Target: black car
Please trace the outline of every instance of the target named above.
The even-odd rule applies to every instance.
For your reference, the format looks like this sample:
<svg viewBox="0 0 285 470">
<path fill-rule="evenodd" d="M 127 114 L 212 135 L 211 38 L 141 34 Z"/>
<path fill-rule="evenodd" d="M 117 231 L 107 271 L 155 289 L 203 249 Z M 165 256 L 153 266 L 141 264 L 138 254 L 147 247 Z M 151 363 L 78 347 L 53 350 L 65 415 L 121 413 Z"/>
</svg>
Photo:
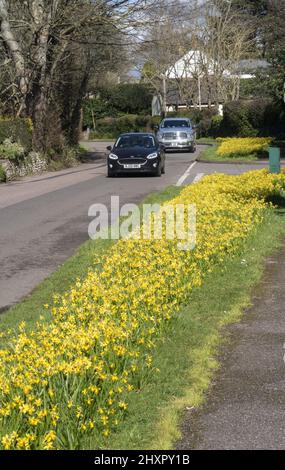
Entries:
<svg viewBox="0 0 285 470">
<path fill-rule="evenodd" d="M 145 173 L 152 174 L 156 176 L 161 176 L 161 174 L 165 173 L 165 154 L 163 146 L 159 144 L 159 143 L 154 135 L 150 133 L 127 133 L 119 136 L 114 146 L 106 147 L 110 152 L 108 156 L 108 177 L 112 177 L 124 173 Z"/>
</svg>

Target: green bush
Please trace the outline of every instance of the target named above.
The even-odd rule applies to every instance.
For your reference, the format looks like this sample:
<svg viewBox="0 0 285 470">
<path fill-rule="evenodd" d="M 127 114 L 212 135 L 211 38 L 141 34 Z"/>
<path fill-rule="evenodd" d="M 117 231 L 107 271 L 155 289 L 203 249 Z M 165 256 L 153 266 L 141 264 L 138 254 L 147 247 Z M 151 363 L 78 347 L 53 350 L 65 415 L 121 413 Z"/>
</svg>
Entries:
<svg viewBox="0 0 285 470">
<path fill-rule="evenodd" d="M 59 151 L 54 150 L 50 149 L 47 155 L 48 166 L 48 170 L 52 171 L 56 171 L 67 168 L 70 168 L 77 165 L 79 163 L 82 151 L 78 148 L 74 147 L 65 147 Z"/>
<path fill-rule="evenodd" d="M 27 153 L 32 149 L 32 124 L 30 119 L 14 118 L 0 118 L 0 144 L 4 142 L 7 138 L 14 142 L 17 142 L 22 145 Z"/>
<path fill-rule="evenodd" d="M 216 137 L 220 136 L 221 132 L 221 126 L 223 121 L 223 117 L 220 115 L 215 115 L 214 117 L 213 115 L 211 122 L 211 126 L 210 133 L 212 137 Z"/>
<path fill-rule="evenodd" d="M 168 117 L 186 117 L 192 120 L 194 124 L 199 124 L 201 121 L 206 120 L 211 120 L 213 116 L 217 114 L 217 112 L 216 108 L 202 108 L 201 110 L 197 108 L 192 108 L 188 109 L 183 109 L 173 112 L 169 112 L 167 116 Z"/>
<path fill-rule="evenodd" d="M 224 107 L 224 117 L 220 127 L 221 131 L 220 135 L 223 136 L 251 137 L 260 136 L 260 137 L 273 136 L 280 138 L 284 138 L 285 134 L 285 109 L 284 105 L 276 103 L 267 98 L 260 98 L 246 101 L 241 100 L 233 102 L 226 103 Z"/>
<path fill-rule="evenodd" d="M 111 87 L 101 89 L 94 98 L 85 100 L 83 108 L 83 126 L 93 129 L 94 125 L 93 124 L 94 120 L 100 120 L 109 116 L 116 118 L 122 115 L 135 115 L 139 114 L 146 115 L 151 111 L 152 94 L 149 88 L 143 84 L 135 83 L 133 84 L 121 84 Z"/>
<path fill-rule="evenodd" d="M 155 126 L 158 126 L 159 125 L 161 121 L 161 117 L 159 116 L 152 116 L 150 119 L 150 127 L 152 131 L 154 130 Z"/>
<path fill-rule="evenodd" d="M 199 138 L 203 137 L 207 137 L 211 136 L 211 134 L 212 120 L 209 118 L 205 118 L 198 123 L 197 131 L 197 135 Z"/>
<path fill-rule="evenodd" d="M 150 116 L 137 115 L 135 120 L 135 124 L 137 128 L 142 129 L 150 130 Z"/>
<path fill-rule="evenodd" d="M 258 135 L 257 129 L 253 127 L 253 124 L 250 120 L 250 113 L 249 111 L 250 107 L 249 103 L 245 102 L 236 101 L 225 104 L 224 109 L 224 114 L 223 121 L 221 125 L 222 135 L 226 136 L 249 137 L 253 137 Z"/>
<path fill-rule="evenodd" d="M 117 138 L 121 134 L 127 132 L 152 132 L 155 126 L 159 124 L 161 120 L 160 116 L 150 117 L 152 116 L 130 115 L 125 115 L 117 118 L 109 117 L 104 118 L 96 121 L 96 128 L 95 132 L 92 132 L 90 138 L 111 138 L 109 139 Z"/>
<path fill-rule="evenodd" d="M 130 132 L 153 132 L 155 127 L 160 124 L 162 118 L 159 116 L 154 116 L 134 115 L 128 114 L 116 118 L 112 117 L 105 117 L 96 121 L 96 130 L 89 135 L 91 139 L 101 138 L 112 139 L 117 138 L 121 133 Z M 168 113 L 168 117 L 187 117 L 191 119 L 193 123 L 198 125 L 197 131 L 198 137 L 214 136 L 219 135 L 218 131 L 220 126 L 221 117 L 215 114 L 216 113 L 215 109 L 205 109 L 200 111 L 192 109 L 194 110 L 182 111 L 178 113 Z"/>
<path fill-rule="evenodd" d="M 267 106 L 264 115 L 262 135 L 267 136 L 273 136 L 279 139 L 285 139 L 285 107 L 284 103 L 271 101 Z"/>
<path fill-rule="evenodd" d="M 6 174 L 4 168 L 3 169 L 2 165 L 0 165 L 0 182 L 6 182 Z"/>
<path fill-rule="evenodd" d="M 224 116 L 217 115 L 217 108 L 204 108 L 200 110 L 196 108 L 186 109 L 168 113 L 167 117 L 186 117 L 191 119 L 193 123 L 197 125 L 197 137 L 229 137 L 233 136 L 240 137 L 273 136 L 283 140 L 285 136 L 285 106 L 281 104 L 277 104 L 266 98 L 252 100 L 229 102 L 224 105 Z M 95 132 L 91 134 L 91 138 L 108 138 L 113 139 L 123 132 L 148 131 L 153 131 L 155 126 L 159 124 L 161 120 L 160 116 L 153 117 L 146 115 L 127 114 L 117 117 L 107 117 L 97 120 Z"/>
<path fill-rule="evenodd" d="M 11 160 L 15 160 L 17 161 L 22 158 L 23 158 L 25 154 L 25 150 L 23 146 L 17 142 L 13 142 L 8 138 L 7 140 L 6 138 L 2 144 L 0 144 L 0 157 Z"/>
<path fill-rule="evenodd" d="M 137 124 L 137 116 L 135 115 L 127 115 L 119 117 L 115 120 L 114 125 L 116 136 L 122 133 L 127 132 L 134 132 L 139 131 L 139 128 Z"/>
<path fill-rule="evenodd" d="M 132 83 L 128 84 L 120 84 L 113 88 L 111 98 L 112 103 L 115 109 L 123 113 L 133 114 L 146 113 L 151 110 L 152 94 L 150 90 L 146 85 L 138 83 Z"/>
</svg>

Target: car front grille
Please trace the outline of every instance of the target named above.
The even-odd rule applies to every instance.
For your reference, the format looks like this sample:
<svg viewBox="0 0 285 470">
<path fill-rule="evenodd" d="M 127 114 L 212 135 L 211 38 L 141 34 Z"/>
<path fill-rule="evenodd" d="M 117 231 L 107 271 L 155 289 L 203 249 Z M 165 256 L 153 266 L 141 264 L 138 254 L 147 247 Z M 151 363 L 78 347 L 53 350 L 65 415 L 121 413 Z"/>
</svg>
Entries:
<svg viewBox="0 0 285 470">
<path fill-rule="evenodd" d="M 163 138 L 166 140 L 176 140 L 177 138 L 177 133 L 171 132 L 167 132 L 163 134 Z"/>
<path fill-rule="evenodd" d="M 142 165 L 146 163 L 146 158 L 119 158 L 118 163 L 123 165 L 130 164 L 140 164 Z"/>
</svg>

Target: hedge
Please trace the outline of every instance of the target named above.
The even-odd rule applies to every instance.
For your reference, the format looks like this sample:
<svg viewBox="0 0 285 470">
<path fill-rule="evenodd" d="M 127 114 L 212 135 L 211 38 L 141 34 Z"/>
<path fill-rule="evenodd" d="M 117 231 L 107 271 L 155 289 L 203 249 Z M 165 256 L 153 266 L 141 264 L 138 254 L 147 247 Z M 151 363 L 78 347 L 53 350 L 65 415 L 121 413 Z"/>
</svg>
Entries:
<svg viewBox="0 0 285 470">
<path fill-rule="evenodd" d="M 2 144 L 6 139 L 10 139 L 20 144 L 24 147 L 26 152 L 32 151 L 32 124 L 30 119 L 14 118 L 6 118 L 0 117 L 0 144 Z"/>
<path fill-rule="evenodd" d="M 186 109 L 168 113 L 167 117 L 189 117 L 197 127 L 197 137 L 263 137 L 272 136 L 281 139 L 285 138 L 285 108 L 283 105 L 274 103 L 269 98 L 260 98 L 252 100 L 242 100 L 229 102 L 224 105 L 224 113 L 223 117 L 217 114 L 217 108 L 205 108 L 201 110 L 194 108 L 190 109 Z M 97 120 L 95 133 L 91 133 L 93 138 L 115 138 L 122 133 L 126 132 L 145 131 L 152 131 L 155 125 L 159 124 L 161 120 L 160 115 L 155 117 L 129 114 L 119 117 L 107 117 Z"/>
<path fill-rule="evenodd" d="M 272 136 L 281 139 L 285 139 L 285 106 L 280 103 L 276 103 L 268 98 L 258 98 L 250 100 L 241 100 L 225 103 L 223 117 L 217 114 L 216 108 L 198 110 L 200 109 L 181 110 L 174 113 L 169 113 L 169 116 L 181 116 L 189 117 L 194 123 L 198 125 L 197 133 L 199 137 L 263 137 Z"/>
<path fill-rule="evenodd" d="M 91 133 L 91 138 L 117 138 L 121 133 L 128 132 L 146 132 L 153 131 L 155 126 L 161 122 L 162 118 L 159 116 L 153 116 L 134 115 L 130 114 L 119 117 L 105 117 L 96 121 L 96 131 Z M 193 108 L 189 110 L 180 110 L 177 112 L 172 112 L 168 113 L 167 117 L 186 117 L 191 119 L 194 124 L 198 125 L 197 133 L 199 137 L 215 136 L 218 135 L 217 127 L 219 128 L 220 119 L 215 108 L 198 110 Z"/>
<path fill-rule="evenodd" d="M 151 109 L 152 93 L 149 87 L 140 83 L 129 83 L 125 84 L 120 84 L 109 87 L 104 87 L 98 90 L 95 97 L 86 99 L 83 104 L 83 126 L 91 128 L 93 127 L 93 118 L 100 119 L 111 116 L 116 117 L 127 114 L 138 114 L 147 115 Z"/>
<path fill-rule="evenodd" d="M 154 130 L 155 125 L 158 125 L 161 120 L 160 116 L 156 117 L 136 115 L 126 115 L 118 118 L 114 118 L 110 117 L 100 119 L 96 121 L 96 131 L 90 135 L 96 138 L 105 137 L 114 138 L 118 137 L 121 133 L 128 132 L 149 132 Z"/>
<path fill-rule="evenodd" d="M 224 106 L 224 116 L 220 126 L 220 135 L 223 136 L 249 137 L 264 136 L 274 136 L 280 138 L 284 138 L 285 134 L 285 110 L 283 106 L 273 102 L 269 99 L 258 99 L 243 101 L 243 100 L 226 103 Z"/>
</svg>

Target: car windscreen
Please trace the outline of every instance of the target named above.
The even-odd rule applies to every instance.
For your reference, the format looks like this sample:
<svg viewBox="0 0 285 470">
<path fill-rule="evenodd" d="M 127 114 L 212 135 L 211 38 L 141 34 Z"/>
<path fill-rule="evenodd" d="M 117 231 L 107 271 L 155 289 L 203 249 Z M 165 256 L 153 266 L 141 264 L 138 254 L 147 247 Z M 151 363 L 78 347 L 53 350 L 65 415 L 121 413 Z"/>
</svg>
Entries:
<svg viewBox="0 0 285 470">
<path fill-rule="evenodd" d="M 155 142 L 153 137 L 149 136 L 141 136 L 130 135 L 126 136 L 123 136 L 118 139 L 115 145 L 116 148 L 124 148 L 137 147 L 150 148 L 154 148 L 155 146 Z"/>
<path fill-rule="evenodd" d="M 162 123 L 162 128 L 172 128 L 185 127 L 190 128 L 189 121 L 185 120 L 167 120 Z"/>
</svg>

